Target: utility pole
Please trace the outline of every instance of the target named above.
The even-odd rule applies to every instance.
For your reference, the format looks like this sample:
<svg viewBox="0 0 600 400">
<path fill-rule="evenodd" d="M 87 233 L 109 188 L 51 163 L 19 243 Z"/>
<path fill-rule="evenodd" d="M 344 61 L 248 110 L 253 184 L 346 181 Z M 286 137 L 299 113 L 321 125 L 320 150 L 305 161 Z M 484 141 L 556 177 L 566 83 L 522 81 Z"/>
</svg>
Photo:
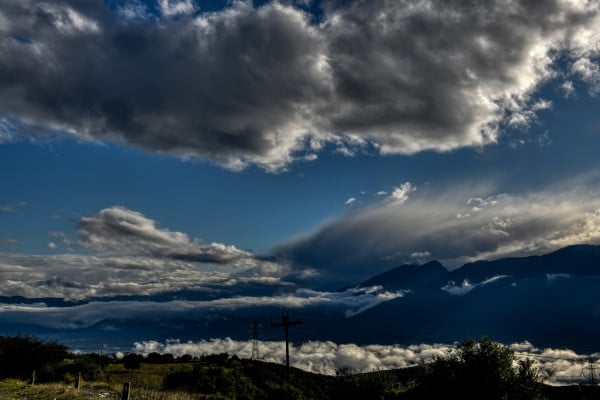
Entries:
<svg viewBox="0 0 600 400">
<path fill-rule="evenodd" d="M 594 386 L 595 384 L 596 386 L 596 378 L 594 362 L 591 358 L 589 361 L 589 365 L 588 366 L 583 368 L 582 371 L 582 376 L 583 376 L 589 380 L 589 384 Z"/>
<path fill-rule="evenodd" d="M 258 360 L 259 358 L 259 351 L 258 344 L 260 325 L 255 319 L 251 325 L 252 329 L 252 340 L 253 338 L 252 354 L 251 359 L 254 360 Z"/>
<path fill-rule="evenodd" d="M 283 327 L 285 332 L 286 352 L 286 374 L 289 374 L 289 327 L 302 324 L 302 320 L 290 321 L 288 311 L 284 310 L 282 313 L 282 323 L 271 323 L 271 327 Z"/>
</svg>

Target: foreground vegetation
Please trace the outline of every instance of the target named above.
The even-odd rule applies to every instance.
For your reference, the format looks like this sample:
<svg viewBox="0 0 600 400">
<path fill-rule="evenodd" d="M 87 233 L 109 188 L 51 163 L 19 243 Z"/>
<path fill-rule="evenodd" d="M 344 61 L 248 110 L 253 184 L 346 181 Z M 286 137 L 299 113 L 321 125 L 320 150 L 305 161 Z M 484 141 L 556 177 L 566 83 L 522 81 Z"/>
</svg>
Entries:
<svg viewBox="0 0 600 400">
<path fill-rule="evenodd" d="M 486 339 L 464 341 L 451 353 L 430 363 L 411 368 L 351 375 L 325 376 L 292 368 L 288 377 L 285 368 L 281 365 L 237 358 L 226 354 L 212 355 L 198 358 L 185 356 L 179 358 L 154 353 L 144 357 L 132 353 L 121 359 L 93 354 L 72 354 L 65 346 L 52 342 L 45 343 L 31 337 L 0 337 L 0 399 L 57 400 L 120 399 L 123 382 L 131 383 L 131 400 L 266 399 L 424 399 L 447 398 L 480 399 L 544 399 L 581 398 L 597 395 L 592 388 L 573 390 L 562 388 L 555 390 L 541 384 L 537 372 L 528 361 L 516 362 L 512 350 Z"/>
</svg>

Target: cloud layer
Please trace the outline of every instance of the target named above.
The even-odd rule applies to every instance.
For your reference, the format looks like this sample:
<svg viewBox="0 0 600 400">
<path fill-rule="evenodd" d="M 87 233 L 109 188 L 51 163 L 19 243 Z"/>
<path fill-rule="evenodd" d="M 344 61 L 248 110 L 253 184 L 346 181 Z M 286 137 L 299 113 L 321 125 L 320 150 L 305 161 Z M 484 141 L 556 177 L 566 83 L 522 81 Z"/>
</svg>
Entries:
<svg viewBox="0 0 600 400">
<path fill-rule="evenodd" d="M 358 289 L 351 289 L 341 292 L 322 292 L 305 289 L 301 289 L 285 294 L 273 296 L 244 296 L 226 297 L 203 301 L 174 300 L 165 302 L 147 301 L 116 301 L 94 302 L 66 307 L 49 307 L 42 303 L 36 304 L 0 304 L 0 321 L 12 324 L 33 324 L 37 326 L 59 329 L 72 329 L 87 328 L 106 320 L 154 320 L 158 319 L 169 320 L 180 318 L 191 318 L 196 321 L 213 319 L 222 314 L 233 313 L 240 315 L 250 312 L 255 313 L 257 309 L 267 307 L 291 309 L 308 309 L 315 306 L 322 310 L 337 310 L 349 318 L 383 302 L 403 296 L 403 292 L 388 292 L 379 287 Z M 58 282 L 56 287 L 63 282 Z M 130 282 L 130 286 L 136 285 Z"/>
<path fill-rule="evenodd" d="M 187 234 L 158 227 L 155 221 L 139 212 L 117 206 L 101 210 L 98 214 L 81 218 L 79 222 L 79 245 L 95 253 L 91 254 L 68 254 L 46 255 L 0 254 L 0 296 L 21 296 L 33 298 L 54 297 L 75 300 L 123 295 L 147 295 L 180 290 L 205 290 L 209 287 L 231 287 L 244 283 L 254 283 L 264 285 L 288 285 L 280 279 L 287 270 L 286 266 L 274 260 L 257 257 L 234 246 L 220 243 L 204 243 L 189 238 Z M 71 252 L 75 241 L 61 232 L 51 232 L 50 236 L 60 240 Z M 48 247 L 53 251 L 59 247 L 54 241 Z"/>
<path fill-rule="evenodd" d="M 127 2 L 111 11 L 99 0 L 84 3 L 72 1 L 47 2 L 7 0 L 0 7 L 0 141 L 15 139 L 15 133 L 27 134 L 49 132 L 72 134 L 79 139 L 122 142 L 152 151 L 166 152 L 185 157 L 200 157 L 237 170 L 251 163 L 275 172 L 298 158 L 313 159 L 325 143 L 335 143 L 342 153 L 368 143 L 384 154 L 410 154 L 428 149 L 443 151 L 469 146 L 482 146 L 496 141 L 504 126 L 526 126 L 536 120 L 537 112 L 552 105 L 537 95 L 541 85 L 558 78 L 563 88 L 575 79 L 587 83 L 590 93 L 598 92 L 600 15 L 598 3 L 561 0 L 540 3 L 516 0 L 508 6 L 502 1 L 473 2 L 430 0 L 417 3 L 354 0 L 335 7 L 324 1 L 319 19 L 291 5 L 274 2 L 255 8 L 248 2 L 235 0 L 229 8 L 212 12 L 199 12 L 190 1 L 160 0 L 157 16 L 139 2 Z"/>
<path fill-rule="evenodd" d="M 299 345 L 292 344 L 290 350 L 290 364 L 294 367 L 316 373 L 334 375 L 339 372 L 367 372 L 409 367 L 432 361 L 437 357 L 444 357 L 454 350 L 454 346 L 445 344 L 425 344 L 405 346 L 395 345 L 370 345 L 360 346 L 353 344 L 338 344 L 331 342 L 310 341 Z M 509 344 L 518 359 L 531 358 L 534 362 L 534 368 L 538 368 L 545 384 L 562 385 L 582 383 L 585 379 L 580 375 L 590 358 L 598 355 L 580 355 L 569 349 L 540 349 L 527 342 Z M 155 341 L 136 342 L 132 350 L 141 354 L 148 354 L 152 352 L 167 353 L 177 356 L 188 354 L 198 356 L 226 353 L 244 358 L 250 358 L 252 351 L 252 341 L 237 341 L 227 338 L 198 341 L 200 342 L 182 342 L 174 340 L 163 343 Z M 285 342 L 274 342 L 258 341 L 261 361 L 280 363 L 285 362 Z"/>
<path fill-rule="evenodd" d="M 475 188 L 462 187 L 440 190 L 430 187 L 416 189 L 407 182 L 388 196 L 369 206 L 353 210 L 305 235 L 280 246 L 276 251 L 279 255 L 304 268 L 315 268 L 324 280 L 355 282 L 400 264 L 438 259 L 451 268 L 473 260 L 542 254 L 573 244 L 600 244 L 600 201 L 597 193 L 580 187 L 572 190 L 557 187 L 523 194 L 497 194 L 487 193 L 482 196 Z"/>
</svg>

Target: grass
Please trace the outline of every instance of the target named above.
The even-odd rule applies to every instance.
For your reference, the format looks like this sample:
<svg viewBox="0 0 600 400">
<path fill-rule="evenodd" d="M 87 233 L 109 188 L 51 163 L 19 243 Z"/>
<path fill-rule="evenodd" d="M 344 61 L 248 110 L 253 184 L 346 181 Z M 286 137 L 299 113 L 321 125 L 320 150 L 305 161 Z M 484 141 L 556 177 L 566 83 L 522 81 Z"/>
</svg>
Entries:
<svg viewBox="0 0 600 400">
<path fill-rule="evenodd" d="M 44 383 L 32 385 L 27 382 L 15 379 L 8 379 L 0 380 L 0 399 L 5 400 L 94 400 L 102 399 L 120 400 L 124 382 L 130 382 L 130 400 L 192 400 L 197 398 L 187 393 L 181 392 L 167 392 L 161 390 L 163 377 L 171 369 L 192 369 L 191 365 L 183 364 L 160 365 L 152 364 L 142 364 L 140 370 L 128 370 L 119 364 L 112 364 L 105 370 L 106 382 L 83 382 L 80 389 L 75 389 L 73 383 Z"/>
<path fill-rule="evenodd" d="M 227 359 L 188 363 L 158 364 L 141 363 L 140 369 L 127 369 L 121 364 L 109 364 L 95 381 L 82 381 L 80 389 L 75 389 L 73 376 L 65 373 L 63 383 L 38 383 L 32 385 L 24 381 L 13 379 L 0 380 L 0 400 L 120 400 L 124 382 L 130 382 L 130 400 L 223 400 L 239 398 L 273 399 L 282 398 L 312 400 L 316 399 L 343 398 L 348 400 L 356 398 L 370 398 L 370 394 L 383 390 L 384 386 L 394 390 L 395 394 L 403 389 L 397 385 L 391 388 L 388 381 L 396 382 L 398 377 L 393 377 L 387 372 L 384 377 L 377 373 L 346 377 L 324 376 L 292 368 L 288 383 L 285 379 L 285 367 L 281 365 L 249 360 Z"/>
<path fill-rule="evenodd" d="M 255 379 L 262 382 L 262 389 L 281 397 L 286 389 L 294 394 L 291 398 L 319 399 L 327 397 L 318 392 L 312 393 L 312 387 L 326 387 L 336 378 L 320 376 L 293 369 L 291 376 L 295 383 L 288 387 L 282 379 L 284 366 L 245 360 L 235 362 L 235 367 L 222 365 L 216 366 L 210 363 L 141 364 L 140 369 L 127 369 L 121 364 L 111 364 L 106 367 L 102 375 L 101 381 L 82 381 L 80 389 L 74 388 L 74 379 L 71 375 L 65 376 L 65 381 L 61 383 L 38 383 L 32 385 L 24 381 L 13 379 L 0 380 L 0 400 L 86 400 L 97 399 L 120 400 L 124 381 L 130 383 L 130 400 L 201 400 L 234 399 L 238 390 L 260 390 L 251 386 L 252 380 L 247 374 L 253 374 Z M 172 391 L 166 391 L 163 387 L 164 376 L 174 373 L 191 373 L 194 369 L 194 365 L 200 366 L 199 376 L 217 379 L 230 377 L 234 386 L 223 392 L 216 393 L 209 389 L 202 394 L 194 388 L 195 394 L 190 393 L 185 381 L 172 387 Z M 274 398 L 263 393 L 259 398 Z M 305 389 L 311 394 L 306 396 L 302 393 Z M 210 375 L 210 371 L 219 373 Z M 243 383 L 250 386 L 239 386 Z"/>
<path fill-rule="evenodd" d="M 107 367 L 105 371 L 107 382 L 114 385 L 121 385 L 125 382 L 130 382 L 131 386 L 135 388 L 143 388 L 157 391 L 161 389 L 164 377 L 169 371 L 190 370 L 193 368 L 193 364 L 150 364 L 142 363 L 139 370 L 133 369 L 127 369 L 121 364 L 112 364 Z"/>
<path fill-rule="evenodd" d="M 60 383 L 34 385 L 15 379 L 5 379 L 0 382 L 0 397 L 4 400 L 46 400 L 50 399 L 63 400 L 81 400 L 105 398 L 108 399 L 115 399 L 116 393 L 110 391 L 105 385 L 95 386 L 89 385 L 78 390 L 72 386 Z"/>
<path fill-rule="evenodd" d="M 32 385 L 23 381 L 11 379 L 0 380 L 0 399 L 5 400 L 94 400 L 102 399 L 113 400 L 121 400 L 121 389 L 103 384 L 85 384 L 78 390 L 71 386 L 63 383 L 40 384 Z M 130 396 L 130 400 L 193 400 L 197 398 L 187 393 L 179 392 L 167 392 L 146 388 L 132 389 Z"/>
</svg>

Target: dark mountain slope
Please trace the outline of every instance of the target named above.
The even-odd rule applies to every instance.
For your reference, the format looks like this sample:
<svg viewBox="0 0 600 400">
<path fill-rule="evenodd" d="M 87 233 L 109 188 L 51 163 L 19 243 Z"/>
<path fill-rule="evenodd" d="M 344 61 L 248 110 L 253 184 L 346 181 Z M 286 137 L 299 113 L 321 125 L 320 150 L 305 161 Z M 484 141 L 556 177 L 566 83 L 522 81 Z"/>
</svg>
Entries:
<svg viewBox="0 0 600 400">
<path fill-rule="evenodd" d="M 376 286 L 384 286 L 386 289 L 393 290 L 405 289 L 418 290 L 426 288 L 438 287 L 446 282 L 449 272 L 442 264 L 437 261 L 432 261 L 422 265 L 406 264 L 395 268 L 373 277 L 360 284 L 361 287 Z"/>
<path fill-rule="evenodd" d="M 544 276 L 550 274 L 566 274 L 582 276 L 589 276 L 600 275 L 600 246 L 586 245 L 575 245 L 566 247 L 545 255 L 537 256 L 504 258 L 491 261 L 478 261 L 466 264 L 450 273 L 448 278 L 456 282 L 462 282 L 465 278 L 472 282 L 478 282 L 499 275 L 508 275 L 521 278 Z"/>
</svg>

